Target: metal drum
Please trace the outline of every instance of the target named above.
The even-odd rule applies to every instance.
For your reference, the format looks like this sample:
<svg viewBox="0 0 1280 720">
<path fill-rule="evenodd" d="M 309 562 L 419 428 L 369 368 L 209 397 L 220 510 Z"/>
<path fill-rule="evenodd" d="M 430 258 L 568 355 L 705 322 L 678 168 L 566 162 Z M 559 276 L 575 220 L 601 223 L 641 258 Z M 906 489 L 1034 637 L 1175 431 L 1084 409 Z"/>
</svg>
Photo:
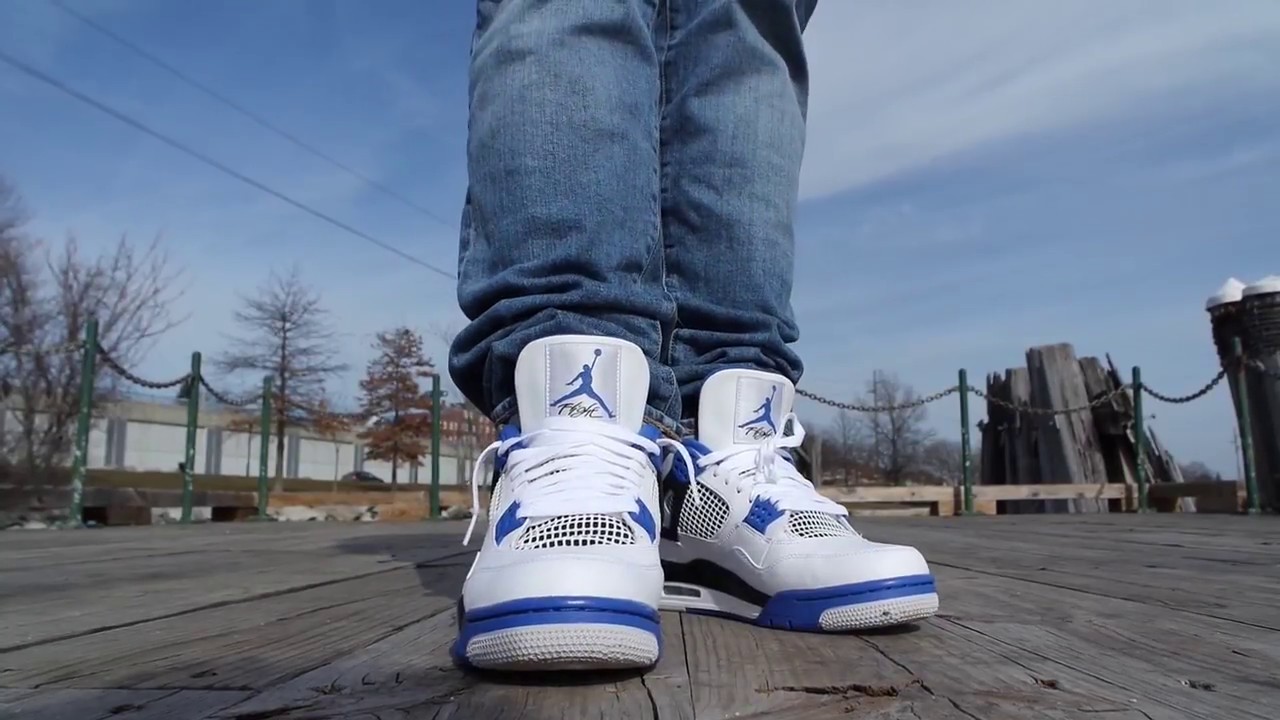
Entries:
<svg viewBox="0 0 1280 720">
<path fill-rule="evenodd" d="M 1241 303 L 1243 317 L 1245 354 L 1251 363 L 1247 370 L 1247 381 L 1253 427 L 1254 450 L 1260 499 L 1263 507 L 1280 512 L 1280 276 L 1271 276 L 1243 288 Z"/>
</svg>

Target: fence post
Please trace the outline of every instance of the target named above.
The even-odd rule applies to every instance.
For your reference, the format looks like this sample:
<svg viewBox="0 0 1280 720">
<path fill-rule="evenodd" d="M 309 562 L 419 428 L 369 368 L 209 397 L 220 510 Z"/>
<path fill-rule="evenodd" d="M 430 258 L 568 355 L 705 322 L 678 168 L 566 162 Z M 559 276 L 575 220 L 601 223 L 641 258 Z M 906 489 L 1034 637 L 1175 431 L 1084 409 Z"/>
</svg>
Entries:
<svg viewBox="0 0 1280 720">
<path fill-rule="evenodd" d="M 1233 356 L 1235 360 L 1235 370 L 1237 374 L 1237 384 L 1240 389 L 1239 400 L 1236 405 L 1247 497 L 1247 513 L 1252 514 L 1260 514 L 1260 502 L 1254 465 L 1254 453 L 1247 381 L 1247 369 L 1241 339 L 1237 336 L 1232 339 Z"/>
<path fill-rule="evenodd" d="M 972 478 L 972 470 L 969 423 L 969 388 L 966 369 L 962 368 L 958 373 L 958 383 L 960 399 L 961 443 L 962 480 L 963 488 L 963 506 L 962 513 L 966 515 L 974 514 L 974 496 Z"/>
<path fill-rule="evenodd" d="M 182 483 L 182 506 L 180 522 L 189 524 L 192 520 L 193 505 L 195 449 L 198 429 L 199 403 L 201 384 L 201 355 L 198 351 L 192 353 L 187 404 L 187 421 Z"/>
<path fill-rule="evenodd" d="M 440 375 L 436 372 L 432 377 L 432 419 L 431 452 L 432 457 L 430 495 L 430 518 L 439 518 L 441 514 L 440 499 L 440 457 L 442 414 L 441 406 L 442 396 Z"/>
<path fill-rule="evenodd" d="M 270 429 L 272 417 L 272 406 L 273 378 L 270 374 L 263 378 L 260 421 L 260 440 L 258 478 L 257 488 L 258 502 L 257 515 L 260 520 L 265 520 L 268 516 L 269 487 L 268 476 Z"/>
<path fill-rule="evenodd" d="M 1148 487 L 1145 462 L 1146 447 L 1145 424 L 1143 404 L 1144 389 L 1141 377 L 1140 367 L 1135 365 L 1132 369 L 1133 397 L 1135 418 L 1134 426 L 1135 440 L 1135 467 L 1138 495 L 1138 513 L 1148 512 L 1149 506 Z"/>
<path fill-rule="evenodd" d="M 84 333 L 79 396 L 79 406 L 76 431 L 71 482 L 71 523 L 76 526 L 83 525 L 83 499 L 87 473 L 88 449 L 91 427 L 96 368 L 96 357 L 98 349 L 98 323 L 96 319 L 89 319 L 85 326 Z"/>
</svg>

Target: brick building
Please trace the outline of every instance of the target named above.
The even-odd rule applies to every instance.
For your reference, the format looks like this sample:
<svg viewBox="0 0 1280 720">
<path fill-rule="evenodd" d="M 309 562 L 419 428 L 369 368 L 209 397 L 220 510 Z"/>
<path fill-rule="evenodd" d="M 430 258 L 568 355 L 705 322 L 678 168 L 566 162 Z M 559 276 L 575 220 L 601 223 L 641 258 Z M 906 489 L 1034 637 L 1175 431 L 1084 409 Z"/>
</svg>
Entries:
<svg viewBox="0 0 1280 720">
<path fill-rule="evenodd" d="M 474 448 L 476 454 L 496 439 L 495 429 L 491 421 L 469 404 L 457 403 L 445 405 L 441 418 L 441 428 L 442 442 L 461 448 Z"/>
</svg>

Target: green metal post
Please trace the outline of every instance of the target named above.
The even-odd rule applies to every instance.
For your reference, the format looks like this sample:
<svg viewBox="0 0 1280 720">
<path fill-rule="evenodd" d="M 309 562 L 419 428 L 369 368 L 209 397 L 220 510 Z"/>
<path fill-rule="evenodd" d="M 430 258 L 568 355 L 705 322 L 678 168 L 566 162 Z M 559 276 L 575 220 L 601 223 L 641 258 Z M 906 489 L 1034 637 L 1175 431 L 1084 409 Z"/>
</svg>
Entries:
<svg viewBox="0 0 1280 720">
<path fill-rule="evenodd" d="M 180 522 L 187 523 L 192 522 L 194 478 L 195 451 L 198 429 L 201 365 L 201 353 L 193 352 L 191 358 L 189 389 L 187 401 L 187 422 L 182 483 L 182 506 Z"/>
<path fill-rule="evenodd" d="M 268 516 L 269 485 L 268 476 L 270 432 L 272 417 L 273 377 L 269 375 L 263 379 L 260 422 L 260 438 L 258 480 L 257 486 L 258 492 L 258 500 L 257 515 L 260 520 L 265 520 Z"/>
<path fill-rule="evenodd" d="M 98 350 L 98 323 L 96 319 L 90 319 L 85 325 L 79 396 L 79 407 L 72 466 L 70 522 L 77 527 L 83 524 L 83 496 L 87 473 L 88 449 L 92 418 L 92 408 L 95 385 L 96 357 Z"/>
<path fill-rule="evenodd" d="M 969 398 L 969 388 L 967 376 L 967 370 L 962 368 L 958 374 L 960 402 L 961 428 L 961 450 L 963 493 L 963 513 L 967 515 L 974 513 L 974 496 L 972 478 L 972 465 L 970 441 Z"/>
<path fill-rule="evenodd" d="M 1254 453 L 1247 381 L 1247 372 L 1242 344 L 1240 337 L 1234 337 L 1232 343 L 1237 375 L 1237 385 L 1240 389 L 1237 407 L 1237 418 L 1241 440 L 1241 448 L 1247 495 L 1247 513 L 1252 514 L 1261 513 L 1260 502 L 1254 465 Z"/>
<path fill-rule="evenodd" d="M 1148 512 L 1149 507 L 1149 495 L 1145 461 L 1146 449 L 1145 419 L 1143 405 L 1144 387 L 1142 383 L 1140 366 L 1133 366 L 1132 371 L 1133 397 L 1135 418 L 1134 424 L 1135 441 L 1135 466 L 1138 494 L 1138 513 Z"/>
<path fill-rule="evenodd" d="M 432 410 L 431 461 L 430 512 L 430 517 L 434 519 L 439 518 L 441 514 L 440 499 L 440 462 L 442 411 L 441 405 L 442 397 L 440 374 L 432 374 Z"/>
</svg>

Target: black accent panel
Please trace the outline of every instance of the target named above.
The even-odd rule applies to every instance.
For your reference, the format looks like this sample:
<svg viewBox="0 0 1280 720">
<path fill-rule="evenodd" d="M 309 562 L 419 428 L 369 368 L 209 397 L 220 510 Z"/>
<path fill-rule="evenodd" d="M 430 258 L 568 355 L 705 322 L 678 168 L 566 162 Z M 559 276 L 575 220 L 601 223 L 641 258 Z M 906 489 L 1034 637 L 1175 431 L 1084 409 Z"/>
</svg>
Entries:
<svg viewBox="0 0 1280 720">
<path fill-rule="evenodd" d="M 463 598 L 460 594 L 456 602 L 456 621 L 458 634 L 461 634 L 462 632 L 466 610 Z"/>
<path fill-rule="evenodd" d="M 699 559 L 684 564 L 662 561 L 665 581 L 695 585 L 727 594 L 743 601 L 762 607 L 769 601 L 770 596 L 758 590 L 731 571 L 710 561 Z"/>
</svg>

